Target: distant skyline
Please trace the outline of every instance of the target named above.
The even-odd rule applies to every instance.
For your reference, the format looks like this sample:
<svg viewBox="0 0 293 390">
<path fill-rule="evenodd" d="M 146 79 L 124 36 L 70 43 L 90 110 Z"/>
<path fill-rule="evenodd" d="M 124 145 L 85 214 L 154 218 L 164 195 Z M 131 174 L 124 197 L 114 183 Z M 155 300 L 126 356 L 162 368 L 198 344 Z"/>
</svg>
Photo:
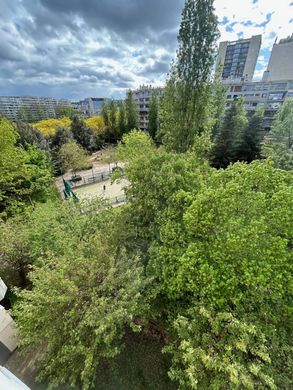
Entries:
<svg viewBox="0 0 293 390">
<path fill-rule="evenodd" d="M 177 37 L 184 0 L 0 0 L 1 11 L 0 26 L 0 95 L 28 95 L 47 96 L 77 100 L 90 96 L 113 97 L 124 97 L 126 89 L 138 87 L 142 84 L 163 85 L 171 61 L 177 49 Z M 234 40 L 259 34 L 263 35 L 262 45 L 254 79 L 260 79 L 267 65 L 271 49 L 275 40 L 285 38 L 293 33 L 293 0 L 216 0 L 215 5 L 221 36 L 220 40 Z"/>
</svg>

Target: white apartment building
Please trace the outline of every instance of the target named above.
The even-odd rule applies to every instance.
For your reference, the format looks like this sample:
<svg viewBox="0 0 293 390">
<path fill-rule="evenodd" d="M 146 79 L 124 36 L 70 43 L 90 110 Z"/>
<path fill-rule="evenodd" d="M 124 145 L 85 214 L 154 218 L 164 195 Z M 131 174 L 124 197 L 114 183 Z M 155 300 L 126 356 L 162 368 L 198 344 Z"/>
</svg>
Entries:
<svg viewBox="0 0 293 390">
<path fill-rule="evenodd" d="M 220 43 L 218 53 L 216 65 L 217 67 L 221 65 L 223 67 L 222 74 L 223 81 L 225 80 L 252 81 L 259 53 L 262 39 L 261 35 L 257 35 L 247 39 L 242 39 L 235 41 L 225 41 Z"/>
<path fill-rule="evenodd" d="M 269 62 L 267 69 L 264 73 L 263 77 L 263 81 L 280 81 L 293 80 L 293 33 L 291 36 L 285 39 L 280 40 L 280 42 L 274 44 L 272 50 Z"/>
<path fill-rule="evenodd" d="M 265 110 L 264 125 L 264 130 L 267 131 L 270 129 L 274 116 L 286 99 L 293 98 L 293 79 L 289 80 L 264 82 L 265 81 L 246 82 L 241 82 L 233 81 L 227 84 L 227 109 L 231 106 L 232 101 L 243 97 L 245 102 L 245 108 L 249 111 L 254 111 L 261 105 L 263 105 Z"/>
<path fill-rule="evenodd" d="M 144 131 L 147 131 L 148 127 L 148 122 L 149 104 L 152 92 L 154 89 L 157 91 L 159 100 L 161 98 L 163 94 L 164 88 L 160 87 L 155 88 L 150 85 L 141 85 L 140 88 L 135 91 L 134 92 L 134 98 L 137 104 L 139 113 L 139 128 Z"/>
<path fill-rule="evenodd" d="M 63 106 L 70 107 L 71 103 L 68 99 L 63 99 L 59 100 L 48 97 L 17 96 L 0 96 L 0 115 L 2 115 L 13 121 L 15 121 L 22 118 L 23 115 L 27 115 L 30 119 L 29 121 L 36 121 L 40 119 L 49 118 L 54 118 L 58 116 L 58 108 Z"/>
</svg>

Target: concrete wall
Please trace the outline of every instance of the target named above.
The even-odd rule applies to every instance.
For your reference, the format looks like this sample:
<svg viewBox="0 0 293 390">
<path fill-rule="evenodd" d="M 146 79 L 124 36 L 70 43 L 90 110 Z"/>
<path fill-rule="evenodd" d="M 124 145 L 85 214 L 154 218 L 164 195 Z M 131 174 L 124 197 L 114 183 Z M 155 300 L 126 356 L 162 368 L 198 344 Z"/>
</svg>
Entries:
<svg viewBox="0 0 293 390">
<path fill-rule="evenodd" d="M 292 40 L 284 43 L 274 44 L 268 66 L 267 70 L 264 75 L 263 81 L 280 81 L 293 79 L 293 38 Z"/>
<path fill-rule="evenodd" d="M 254 73 L 259 53 L 261 45 L 261 35 L 257 35 L 252 37 L 250 43 L 249 49 L 243 73 L 246 81 L 251 81 L 253 78 Z"/>
<path fill-rule="evenodd" d="M 17 345 L 17 332 L 15 326 L 15 324 L 12 318 L 4 308 L 4 307 L 0 305 L 0 342 L 11 352 L 12 352 L 16 349 Z"/>
</svg>

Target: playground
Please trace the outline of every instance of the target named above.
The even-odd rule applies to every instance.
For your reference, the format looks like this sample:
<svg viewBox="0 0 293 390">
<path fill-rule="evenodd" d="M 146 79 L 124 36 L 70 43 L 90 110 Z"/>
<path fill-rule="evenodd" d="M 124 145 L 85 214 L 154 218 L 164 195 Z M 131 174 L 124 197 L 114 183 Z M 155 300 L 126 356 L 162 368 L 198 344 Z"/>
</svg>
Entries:
<svg viewBox="0 0 293 390">
<path fill-rule="evenodd" d="M 110 179 L 103 181 L 81 186 L 73 189 L 79 200 L 92 199 L 98 197 L 109 200 L 112 204 L 119 203 L 124 203 L 126 199 L 125 197 L 124 188 L 130 183 L 125 179 L 120 179 L 111 184 L 111 180 Z"/>
</svg>

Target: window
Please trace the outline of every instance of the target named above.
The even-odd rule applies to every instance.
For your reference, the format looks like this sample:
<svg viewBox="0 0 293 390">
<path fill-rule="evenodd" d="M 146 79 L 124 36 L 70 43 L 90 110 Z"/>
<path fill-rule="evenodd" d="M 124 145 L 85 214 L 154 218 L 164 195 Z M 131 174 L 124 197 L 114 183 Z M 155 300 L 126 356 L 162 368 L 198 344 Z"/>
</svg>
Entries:
<svg viewBox="0 0 293 390">
<path fill-rule="evenodd" d="M 234 92 L 241 92 L 242 90 L 242 86 L 235 86 L 234 88 Z"/>
<path fill-rule="evenodd" d="M 281 93 L 277 92 L 271 92 L 269 95 L 269 99 L 272 100 L 282 100 L 283 98 L 284 94 L 282 91 Z"/>
</svg>

